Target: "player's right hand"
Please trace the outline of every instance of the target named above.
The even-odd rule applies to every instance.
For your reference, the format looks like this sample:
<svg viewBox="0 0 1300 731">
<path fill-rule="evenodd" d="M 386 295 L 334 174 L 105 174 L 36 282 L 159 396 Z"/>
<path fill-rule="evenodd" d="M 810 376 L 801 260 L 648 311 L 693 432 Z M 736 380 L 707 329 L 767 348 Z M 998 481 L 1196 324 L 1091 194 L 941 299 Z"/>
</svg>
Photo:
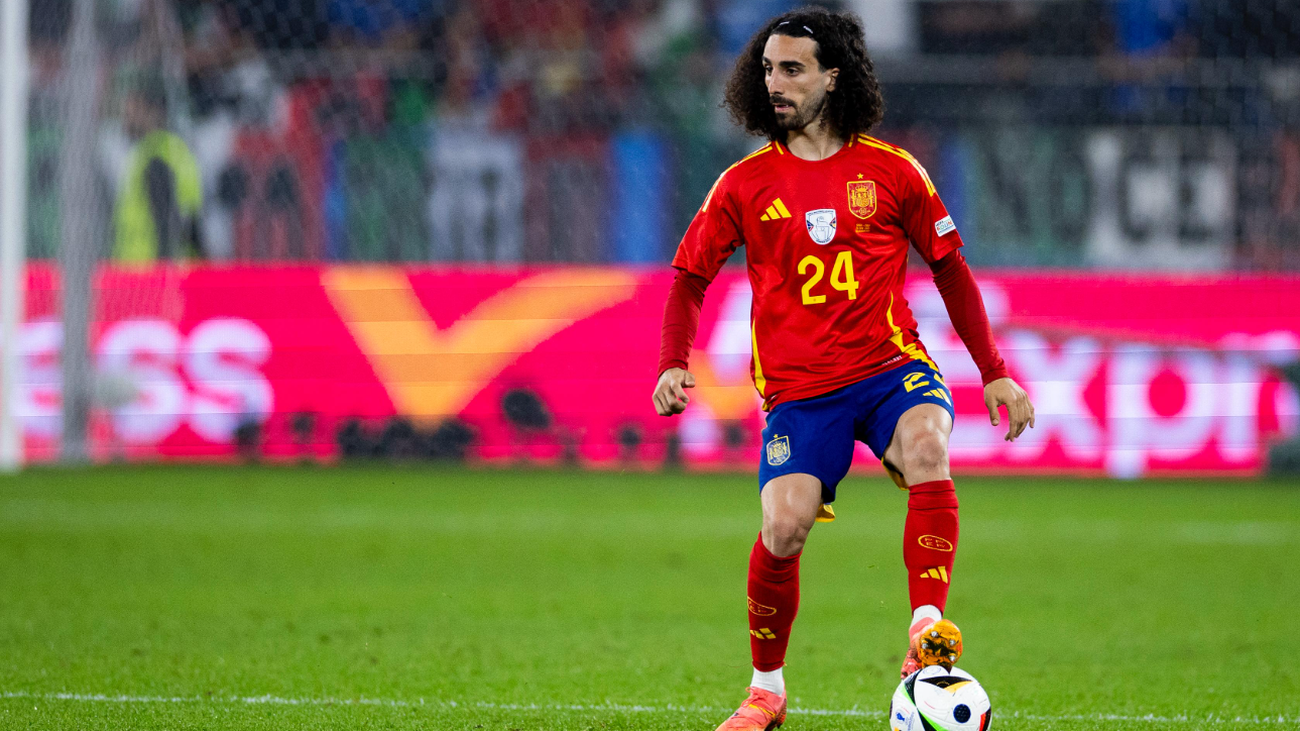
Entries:
<svg viewBox="0 0 1300 731">
<path fill-rule="evenodd" d="M 694 388 L 696 384 L 694 376 L 689 372 L 680 368 L 669 368 L 662 373 L 653 394 L 653 400 L 658 414 L 662 416 L 670 416 L 683 412 L 691 400 L 684 389 Z"/>
</svg>

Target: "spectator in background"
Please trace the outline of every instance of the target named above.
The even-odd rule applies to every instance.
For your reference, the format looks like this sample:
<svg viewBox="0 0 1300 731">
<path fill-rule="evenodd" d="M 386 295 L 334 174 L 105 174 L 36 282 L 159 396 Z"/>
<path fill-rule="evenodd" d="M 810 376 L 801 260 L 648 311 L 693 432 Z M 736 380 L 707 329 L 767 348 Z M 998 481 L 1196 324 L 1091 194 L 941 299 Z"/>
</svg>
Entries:
<svg viewBox="0 0 1300 731">
<path fill-rule="evenodd" d="M 27 233 L 27 256 L 32 259 L 56 257 L 61 240 L 60 200 L 58 168 L 62 142 L 65 107 L 60 85 L 64 48 L 70 25 L 71 0 L 29 0 L 29 47 L 30 59 L 29 128 L 27 138 L 29 175 Z"/>
<path fill-rule="evenodd" d="M 184 61 L 193 123 L 189 138 L 202 178 L 202 189 L 212 194 L 200 217 L 201 237 L 207 258 L 223 260 L 235 257 L 234 208 L 248 187 L 233 165 L 240 135 L 251 129 L 267 129 L 283 118 L 288 105 L 286 86 L 258 42 L 258 36 L 244 25 L 257 20 L 241 0 L 181 0 L 176 7 L 184 37 Z"/>
<path fill-rule="evenodd" d="M 1111 41 L 1104 31 L 1105 0 L 1036 1 L 980 0 L 927 0 L 919 4 L 919 47 L 927 55 L 981 57 L 976 64 L 953 63 L 956 72 L 950 83 L 900 84 L 891 89 L 890 125 L 940 121 L 964 126 L 974 116 L 1011 124 L 1027 122 L 1084 123 L 1094 120 L 1100 103 L 1094 87 L 1076 77 L 1044 78 L 1049 69 L 1062 69 L 1062 65 L 1037 63 L 1042 56 L 1093 58 Z M 972 84 L 972 77 L 983 80 Z"/>
<path fill-rule="evenodd" d="M 1190 0 L 1112 0 L 1114 47 L 1119 53 L 1101 63 L 1104 73 L 1114 84 L 1110 94 L 1110 111 L 1123 119 L 1167 123 L 1179 123 L 1195 121 L 1183 118 L 1189 107 L 1185 79 L 1179 79 L 1195 51 L 1195 40 L 1190 33 L 1191 9 Z"/>
<path fill-rule="evenodd" d="M 330 248 L 334 255 L 351 259 L 402 261 L 426 259 L 429 236 L 425 219 L 426 172 L 423 160 L 428 135 L 423 126 L 429 107 L 428 84 L 411 76 L 412 70 L 429 68 L 419 50 L 426 40 L 436 34 L 447 9 L 445 0 L 326 0 L 332 47 L 359 51 L 356 64 L 333 77 L 328 96 L 316 114 L 326 121 L 326 198 L 332 202 L 328 217 Z"/>
<path fill-rule="evenodd" d="M 921 49 L 928 53 L 984 56 L 993 55 L 1058 56 L 1081 57 L 1095 55 L 1101 47 L 1100 21 L 1105 15 L 1104 0 L 1071 0 L 1067 2 L 1048 0 L 1009 2 L 1005 0 L 929 0 L 921 3 Z"/>
<path fill-rule="evenodd" d="M 330 24 L 331 44 L 335 46 L 378 48 L 395 51 L 414 51 L 420 46 L 424 30 L 433 20 L 446 14 L 449 0 L 326 0 L 326 12 Z"/>
<path fill-rule="evenodd" d="M 65 41 L 71 24 L 71 0 L 29 0 L 29 48 L 32 61 L 31 84 L 33 92 L 39 93 L 53 84 L 61 67 Z"/>
<path fill-rule="evenodd" d="M 643 124 L 654 122 L 674 148 L 673 183 L 666 192 L 669 201 L 672 232 L 685 230 L 719 172 L 748 151 L 751 140 L 737 136 L 728 117 L 715 101 L 720 97 L 725 65 L 730 61 L 717 51 L 715 35 L 710 32 L 702 4 L 693 0 L 666 0 L 661 3 L 646 2 L 625 18 L 607 55 L 617 50 L 626 56 L 628 83 L 636 83 L 645 97 L 627 118 Z"/>
<path fill-rule="evenodd" d="M 718 36 L 720 50 L 726 58 L 733 59 L 745 46 L 754 32 L 764 25 L 768 19 L 801 5 L 812 4 L 827 7 L 833 10 L 840 8 L 843 4 L 834 0 L 823 2 L 807 2 L 803 0 L 715 0 L 711 5 L 713 25 Z"/>
<path fill-rule="evenodd" d="M 595 261 L 603 256 L 604 231 L 601 224 L 608 209 L 606 192 L 607 144 L 617 116 L 603 78 L 600 50 L 606 45 L 603 8 L 594 0 L 475 0 L 473 5 L 497 65 L 501 95 L 498 107 L 505 131 L 525 133 L 527 189 L 523 206 L 529 213 L 524 260 Z"/>
<path fill-rule="evenodd" d="M 113 216 L 114 226 L 113 258 L 120 262 L 143 263 L 163 259 L 181 259 L 202 256 L 197 234 L 197 218 L 203 201 L 197 162 L 184 141 L 166 128 L 166 101 L 161 82 L 148 81 L 137 85 L 129 91 L 123 106 L 122 131 L 131 145 L 121 168 Z"/>
<path fill-rule="evenodd" d="M 236 81 L 241 66 L 256 66 L 263 63 L 251 41 L 240 34 L 238 20 L 232 8 L 225 4 L 211 0 L 183 0 L 176 5 L 184 39 L 185 65 L 192 114 L 199 119 L 205 119 L 225 108 L 234 110 L 248 93 Z"/>
<path fill-rule="evenodd" d="M 562 134 L 583 130 L 607 129 L 612 122 L 606 90 L 600 82 L 599 51 L 606 43 L 598 12 L 591 0 L 476 0 L 475 7 L 489 45 L 500 64 L 505 93 L 513 95 L 526 94 L 526 115 L 509 121 L 524 125 L 532 132 Z M 517 110 L 519 101 L 511 100 Z"/>
<path fill-rule="evenodd" d="M 1121 51 L 1132 57 L 1152 57 L 1178 55 L 1191 50 L 1191 39 L 1186 35 L 1189 9 L 1189 0 L 1113 0 L 1113 10 L 1117 41 Z"/>
<path fill-rule="evenodd" d="M 437 52 L 445 71 L 439 105 L 439 116 L 460 123 L 468 123 L 477 118 L 482 126 L 490 128 L 513 127 L 522 126 L 526 113 L 523 109 L 506 115 L 504 119 L 488 110 L 497 94 L 497 74 L 494 62 L 495 58 L 487 41 L 481 18 L 468 3 L 462 2 L 447 18 L 445 24 L 444 42 L 439 45 Z"/>
<path fill-rule="evenodd" d="M 1271 271 L 1300 269 L 1300 131 L 1295 123 L 1300 113 L 1300 4 L 1270 0 L 1198 0 L 1194 21 L 1200 56 L 1206 59 L 1260 60 L 1275 62 L 1258 64 L 1265 79 L 1257 93 L 1244 93 L 1238 102 L 1244 113 L 1233 122 L 1247 121 L 1251 124 L 1237 134 L 1238 166 L 1237 212 L 1239 219 L 1235 263 L 1238 268 Z"/>
<path fill-rule="evenodd" d="M 232 14 L 240 34 L 252 42 L 258 49 L 266 51 L 297 51 L 314 50 L 324 47 L 328 39 L 329 27 L 324 0 L 218 0 L 224 11 Z"/>
<path fill-rule="evenodd" d="M 1293 60 L 1300 57 L 1300 3 L 1272 0 L 1191 0 L 1194 4 L 1195 34 L 1202 56 L 1236 58 L 1261 57 L 1278 60 Z"/>
<path fill-rule="evenodd" d="M 925 53 L 984 56 L 1022 51 L 1032 37 L 1035 15 L 1039 9 L 1030 3 L 983 0 L 953 0 L 945 2 L 924 2 L 921 6 L 921 48 Z"/>
<path fill-rule="evenodd" d="M 325 0 L 331 49 L 350 51 L 375 51 L 349 57 L 357 60 L 349 67 L 336 69 L 336 76 L 353 76 L 349 83 L 355 88 L 345 91 L 359 96 L 377 92 L 384 97 L 378 101 L 388 106 L 388 124 L 417 125 L 426 121 L 430 105 L 429 96 L 433 87 L 446 79 L 445 45 L 450 41 L 445 32 L 447 18 L 454 0 Z"/>
<path fill-rule="evenodd" d="M 428 258 L 437 261 L 483 261 L 516 262 L 523 258 L 525 177 L 525 146 L 520 134 L 528 125 L 529 109 L 528 67 L 522 49 L 516 49 L 514 35 L 498 35 L 499 53 L 493 53 L 482 15 L 474 3 L 461 1 L 445 20 L 445 40 L 438 51 L 447 71 L 437 103 L 437 113 L 427 160 L 430 182 L 427 210 L 430 231 Z M 511 67 L 507 87 L 502 89 L 502 66 Z"/>
</svg>

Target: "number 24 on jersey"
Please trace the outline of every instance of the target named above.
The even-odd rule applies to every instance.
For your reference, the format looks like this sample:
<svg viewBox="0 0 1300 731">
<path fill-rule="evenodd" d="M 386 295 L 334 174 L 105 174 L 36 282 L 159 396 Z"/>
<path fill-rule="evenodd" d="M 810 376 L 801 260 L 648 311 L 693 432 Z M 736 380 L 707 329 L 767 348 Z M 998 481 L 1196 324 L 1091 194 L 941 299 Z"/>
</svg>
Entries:
<svg viewBox="0 0 1300 731">
<path fill-rule="evenodd" d="M 820 257 L 813 255 L 807 255 L 798 263 L 798 273 L 809 277 L 802 286 L 802 303 L 808 306 L 827 302 L 827 294 L 814 294 L 813 291 L 824 277 L 825 265 Z M 852 252 L 848 250 L 837 252 L 833 266 L 829 284 L 835 290 L 845 292 L 849 300 L 855 300 L 860 283 L 856 281 L 852 260 Z"/>
</svg>

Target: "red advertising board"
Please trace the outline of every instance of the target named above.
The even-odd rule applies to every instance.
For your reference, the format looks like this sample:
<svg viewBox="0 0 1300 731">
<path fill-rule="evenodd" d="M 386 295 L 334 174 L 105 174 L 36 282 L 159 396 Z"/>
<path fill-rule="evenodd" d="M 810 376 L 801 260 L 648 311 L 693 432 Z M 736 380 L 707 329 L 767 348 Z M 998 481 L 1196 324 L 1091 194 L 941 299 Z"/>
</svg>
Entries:
<svg viewBox="0 0 1300 731">
<path fill-rule="evenodd" d="M 711 284 L 691 365 L 699 384 L 687 413 L 670 419 L 655 416 L 649 396 L 655 382 L 659 323 L 670 272 L 611 268 L 290 267 L 105 269 L 97 275 L 92 350 L 95 360 L 92 453 L 99 459 L 232 459 L 241 425 L 266 458 L 337 458 L 339 430 L 351 420 L 373 431 L 400 415 L 422 430 L 457 419 L 474 434 L 468 457 L 484 462 L 577 460 L 591 466 L 652 465 L 674 457 L 691 466 L 756 468 L 763 413 L 749 378 L 749 284 L 742 270 L 729 270 Z M 1300 400 L 1277 368 L 1300 357 L 1300 277 L 1108 275 L 1028 271 L 978 275 L 1000 345 L 1014 377 L 1031 393 L 1037 408 L 1037 428 L 1011 444 L 988 421 L 975 368 L 949 325 L 941 300 L 924 275 L 909 280 L 907 296 L 920 322 L 920 334 L 954 392 L 958 417 L 952 440 L 953 465 L 960 471 L 1111 474 L 1126 477 L 1157 474 L 1258 474 L 1270 443 L 1296 434 Z M 57 270 L 38 265 L 29 269 L 19 404 L 29 460 L 43 461 L 56 455 L 62 426 Z M 875 469 L 865 446 L 858 467 Z"/>
</svg>

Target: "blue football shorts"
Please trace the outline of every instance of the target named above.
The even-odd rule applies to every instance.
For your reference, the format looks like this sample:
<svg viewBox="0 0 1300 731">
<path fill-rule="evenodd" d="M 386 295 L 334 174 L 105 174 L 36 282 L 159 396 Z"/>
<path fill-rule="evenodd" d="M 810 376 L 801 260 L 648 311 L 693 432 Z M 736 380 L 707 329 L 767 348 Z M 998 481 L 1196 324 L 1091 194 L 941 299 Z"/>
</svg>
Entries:
<svg viewBox="0 0 1300 731">
<path fill-rule="evenodd" d="M 786 474 L 805 473 L 818 478 L 822 484 L 822 500 L 826 505 L 835 501 L 837 484 L 848 474 L 857 440 L 865 443 L 879 459 L 883 459 L 901 416 L 912 407 L 927 403 L 939 405 L 955 416 L 951 393 L 938 372 L 924 361 L 910 361 L 903 365 L 823 395 L 779 404 L 768 414 L 762 440 L 759 475 L 760 490 L 772 479 Z"/>
</svg>

